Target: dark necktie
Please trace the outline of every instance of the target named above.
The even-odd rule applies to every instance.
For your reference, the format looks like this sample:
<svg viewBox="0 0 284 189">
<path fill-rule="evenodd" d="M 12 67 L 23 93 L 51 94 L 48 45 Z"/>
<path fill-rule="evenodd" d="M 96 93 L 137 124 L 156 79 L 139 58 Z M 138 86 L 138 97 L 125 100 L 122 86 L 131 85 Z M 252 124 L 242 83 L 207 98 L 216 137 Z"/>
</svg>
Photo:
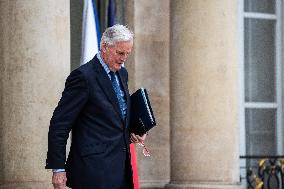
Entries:
<svg viewBox="0 0 284 189">
<path fill-rule="evenodd" d="M 124 99 L 123 98 L 124 94 L 122 94 L 122 93 L 114 72 L 110 71 L 109 74 L 110 72 L 111 80 L 112 84 L 117 97 L 118 101 L 122 116 L 123 116 L 123 119 L 125 119 L 126 113 L 126 104 Z"/>
</svg>

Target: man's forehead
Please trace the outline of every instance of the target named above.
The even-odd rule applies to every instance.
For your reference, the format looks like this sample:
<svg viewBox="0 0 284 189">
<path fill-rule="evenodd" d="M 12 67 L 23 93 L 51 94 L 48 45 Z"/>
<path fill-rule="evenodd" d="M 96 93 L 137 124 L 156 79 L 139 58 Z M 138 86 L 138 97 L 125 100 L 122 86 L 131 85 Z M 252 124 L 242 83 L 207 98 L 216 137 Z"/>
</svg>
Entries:
<svg viewBox="0 0 284 189">
<path fill-rule="evenodd" d="M 132 48 L 133 44 L 133 42 L 131 41 L 124 41 L 120 42 L 117 42 L 110 46 L 110 48 L 121 50 L 126 49 Z"/>
<path fill-rule="evenodd" d="M 125 45 L 133 44 L 133 41 L 116 41 L 115 43 L 114 41 L 114 46 L 120 45 L 124 45 L 127 44 Z"/>
</svg>

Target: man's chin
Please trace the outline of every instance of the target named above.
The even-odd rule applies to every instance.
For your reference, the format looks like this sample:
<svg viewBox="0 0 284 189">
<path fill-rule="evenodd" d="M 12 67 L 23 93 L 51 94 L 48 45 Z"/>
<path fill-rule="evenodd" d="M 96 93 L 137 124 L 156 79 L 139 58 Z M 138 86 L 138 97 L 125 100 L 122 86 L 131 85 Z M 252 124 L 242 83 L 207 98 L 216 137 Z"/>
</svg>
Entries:
<svg viewBox="0 0 284 189">
<path fill-rule="evenodd" d="M 124 64 L 119 64 L 118 66 L 117 64 L 116 71 L 117 71 L 121 69 L 123 65 Z"/>
</svg>

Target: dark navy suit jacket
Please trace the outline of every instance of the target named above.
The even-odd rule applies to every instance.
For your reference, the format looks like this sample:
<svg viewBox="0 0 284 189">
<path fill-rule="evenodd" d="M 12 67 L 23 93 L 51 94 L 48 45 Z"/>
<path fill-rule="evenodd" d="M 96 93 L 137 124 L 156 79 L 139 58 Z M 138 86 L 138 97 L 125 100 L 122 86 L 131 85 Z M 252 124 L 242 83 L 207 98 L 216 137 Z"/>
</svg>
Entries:
<svg viewBox="0 0 284 189">
<path fill-rule="evenodd" d="M 75 70 L 67 78 L 62 96 L 53 114 L 50 124 L 48 136 L 48 149 L 46 165 L 46 169 L 56 169 L 65 168 L 67 176 L 67 185 L 75 189 L 118 189 L 123 181 L 125 174 L 125 167 L 131 169 L 128 164 L 130 164 L 129 139 L 129 133 L 128 129 L 130 109 L 130 101 L 128 89 L 128 75 L 126 69 L 122 67 L 118 72 L 118 76 L 122 85 L 121 85 L 126 95 L 127 110 L 126 121 L 122 118 L 117 98 L 109 78 L 96 56 L 91 61 Z M 66 142 L 71 129 L 72 132 L 71 148 L 66 163 Z"/>
</svg>

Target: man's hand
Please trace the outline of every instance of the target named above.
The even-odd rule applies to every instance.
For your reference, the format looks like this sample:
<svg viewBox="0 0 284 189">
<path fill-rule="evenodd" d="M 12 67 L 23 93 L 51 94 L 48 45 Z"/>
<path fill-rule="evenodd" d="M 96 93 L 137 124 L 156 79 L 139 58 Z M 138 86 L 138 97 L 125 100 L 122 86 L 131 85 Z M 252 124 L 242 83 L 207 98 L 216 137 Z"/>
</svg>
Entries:
<svg viewBox="0 0 284 189">
<path fill-rule="evenodd" d="M 65 189 L 66 185 L 67 178 L 66 177 L 66 172 L 54 172 L 52 178 L 52 183 L 54 187 L 54 189 Z"/>
<path fill-rule="evenodd" d="M 147 133 L 142 136 L 142 137 L 138 135 L 136 135 L 133 133 L 131 133 L 131 137 L 130 138 L 131 142 L 136 143 L 142 143 L 143 144 L 146 138 L 147 134 Z"/>
</svg>

